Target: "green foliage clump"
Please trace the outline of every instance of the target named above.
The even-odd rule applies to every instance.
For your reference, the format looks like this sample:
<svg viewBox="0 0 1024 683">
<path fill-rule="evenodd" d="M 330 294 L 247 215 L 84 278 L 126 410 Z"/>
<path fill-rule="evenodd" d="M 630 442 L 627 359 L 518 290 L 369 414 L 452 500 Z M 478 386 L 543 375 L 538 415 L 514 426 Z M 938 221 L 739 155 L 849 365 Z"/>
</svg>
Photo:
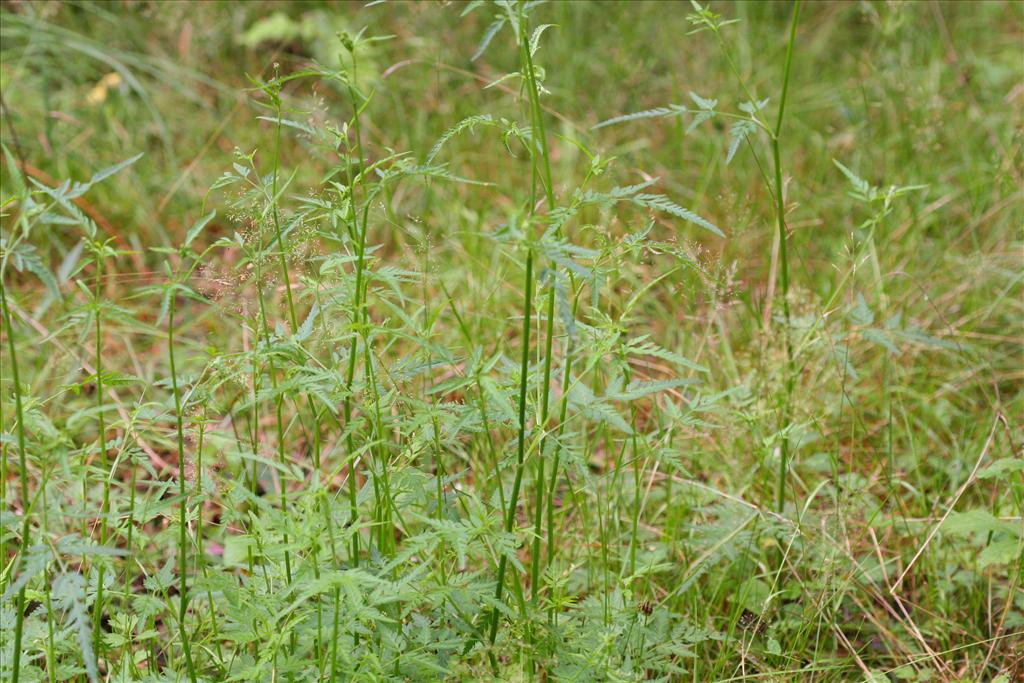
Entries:
<svg viewBox="0 0 1024 683">
<path fill-rule="evenodd" d="M 100 3 L 3 6 L 3 183 L 0 273 L 3 332 L 0 463 L 0 678 L 21 681 L 661 680 L 1013 680 L 1024 672 L 1021 410 L 1021 139 L 1011 124 L 1020 102 L 1019 6 L 746 4 L 684 7 L 479 0 L 459 6 L 137 4 L 119 15 Z"/>
</svg>

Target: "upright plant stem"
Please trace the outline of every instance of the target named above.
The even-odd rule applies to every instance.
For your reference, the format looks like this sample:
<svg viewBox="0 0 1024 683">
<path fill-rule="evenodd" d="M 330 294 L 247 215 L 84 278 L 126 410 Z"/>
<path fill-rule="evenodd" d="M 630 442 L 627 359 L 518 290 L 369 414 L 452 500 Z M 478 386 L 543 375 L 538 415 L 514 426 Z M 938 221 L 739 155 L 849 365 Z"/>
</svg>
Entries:
<svg viewBox="0 0 1024 683">
<path fill-rule="evenodd" d="M 179 602 L 178 625 L 188 674 L 191 682 L 196 683 L 197 679 L 192 658 L 188 632 L 185 627 L 185 621 L 188 602 L 187 575 L 187 503 L 186 470 L 183 430 L 183 420 L 176 371 L 174 348 L 174 323 L 176 291 L 172 289 L 169 302 L 168 335 L 168 353 L 175 409 L 180 503 L 179 508 Z"/>
<path fill-rule="evenodd" d="M 533 287 L 533 249 L 528 247 L 526 263 L 521 364 L 520 373 L 519 418 L 517 450 L 517 466 L 511 494 L 507 501 L 505 531 L 510 534 L 514 526 L 523 474 L 525 469 L 526 401 L 528 379 Z M 543 120 L 539 103 L 539 93 L 530 52 L 527 20 L 520 5 L 519 29 L 520 59 L 525 74 L 533 132 L 532 136 L 531 155 L 535 175 L 537 170 L 536 156 L 539 148 L 544 176 L 542 183 L 544 187 L 549 211 L 555 206 L 550 163 Z M 540 557 L 539 541 L 544 509 L 544 445 L 542 437 L 537 456 L 537 474 L 535 480 L 535 535 L 532 551 L 531 574 L 531 601 L 535 604 L 538 597 Z M 548 419 L 554 314 L 555 287 L 552 281 L 546 306 L 546 321 L 543 384 L 541 390 L 541 412 L 538 428 L 544 431 Z M 507 558 L 503 555 L 499 561 L 495 600 L 500 601 L 503 595 Z M 497 610 L 492 610 L 489 639 L 491 644 L 495 643 L 499 619 Z M 534 213 L 535 198 L 531 197 L 530 214 Z"/>
<path fill-rule="evenodd" d="M 262 281 L 261 252 L 250 255 L 255 269 L 255 279 L 259 313 L 259 329 L 257 336 L 261 333 L 268 355 L 268 374 L 274 399 L 278 458 L 283 467 L 287 467 L 285 451 L 285 433 L 282 414 L 283 400 L 278 389 L 276 366 L 273 356 L 270 352 L 272 343 L 269 326 L 266 301 L 263 294 Z M 286 574 L 286 580 L 290 585 L 292 578 L 290 553 L 288 549 L 289 537 L 286 531 L 281 537 L 285 546 L 284 554 Z M 284 482 L 281 480 L 280 497 L 282 512 L 286 512 L 287 498 Z M 258 394 L 257 389 L 256 376 L 254 371 L 253 393 L 254 399 L 253 419 L 256 420 L 255 398 Z M 258 421 L 254 425 L 254 432 L 258 434 Z M 254 470 L 253 477 L 253 485 L 255 491 L 256 479 Z M 261 236 L 259 247 L 262 252 L 263 246 Z"/>
<path fill-rule="evenodd" d="M 544 516 L 545 442 L 549 413 L 556 282 L 553 272 L 546 303 L 543 377 L 541 388 L 541 413 L 538 427 L 541 431 L 540 442 L 537 454 L 535 489 L 535 530 L 531 558 L 531 603 L 536 604 L 539 593 L 540 547 Z M 521 59 L 525 67 L 527 85 L 535 143 L 534 148 L 539 148 L 544 176 L 543 182 L 549 211 L 553 209 L 555 200 L 553 190 L 552 176 L 544 123 L 539 98 L 539 90 L 529 45 L 528 26 L 526 18 L 522 16 L 520 41 Z"/>
<path fill-rule="evenodd" d="M 17 422 L 17 438 L 19 461 L 19 479 L 23 517 L 18 563 L 23 569 L 29 545 L 29 515 L 30 501 L 28 496 L 27 455 L 25 440 L 23 406 L 22 402 L 18 360 L 10 311 L 7 303 L 5 286 L 0 281 L 0 303 L 3 309 L 3 315 L 7 330 L 8 351 L 10 356 L 15 402 L 15 415 Z M 15 621 L 12 670 L 12 682 L 18 683 L 20 676 L 21 649 L 26 596 L 26 586 L 22 585 L 18 592 L 15 605 Z"/>
<path fill-rule="evenodd" d="M 356 240 L 356 254 L 355 279 L 351 317 L 354 330 L 349 352 L 345 377 L 345 395 L 343 401 L 343 411 L 346 434 L 346 444 L 349 460 L 349 492 L 350 524 L 358 525 L 359 519 L 357 493 L 358 487 L 356 472 L 356 448 L 351 428 L 352 416 L 352 394 L 360 334 L 355 333 L 363 322 L 363 284 L 365 261 L 365 249 L 368 205 L 364 209 L 361 226 L 356 203 L 355 184 L 357 179 L 352 175 L 351 159 L 346 157 L 346 175 L 349 199 L 348 221 L 350 236 Z M 348 91 L 353 111 L 353 131 L 355 139 L 361 181 L 364 162 L 363 152 L 361 143 L 360 118 L 361 109 L 354 87 L 348 82 Z M 360 542 L 358 527 L 353 534 L 350 560 L 354 567 L 359 565 Z M 353 53 L 353 72 L 356 64 Z"/>
<path fill-rule="evenodd" d="M 57 671 L 55 647 L 55 632 L 54 619 L 47 617 L 47 633 L 45 658 L 46 662 L 47 680 L 51 683 L 56 681 Z M 45 583 L 44 594 L 44 606 L 48 617 L 53 614 L 51 569 L 47 567 L 43 575 Z M 48 516 L 45 511 L 47 510 L 46 487 L 45 476 L 40 485 L 40 501 L 43 512 L 42 516 L 44 537 L 48 536 L 49 530 Z"/>
<path fill-rule="evenodd" d="M 297 330 L 296 316 L 291 289 L 290 276 L 285 255 L 285 247 L 279 219 L 278 202 L 278 185 L 281 131 L 281 118 L 280 103 L 277 99 L 278 104 L 273 161 L 271 206 L 276 245 L 285 286 L 290 325 L 293 333 Z M 287 467 L 287 458 L 285 444 L 285 432 L 283 424 L 283 397 L 275 391 L 275 415 L 278 437 L 278 454 L 281 465 Z M 282 513 L 287 509 L 287 490 L 284 480 L 281 478 L 280 495 Z M 290 584 L 292 580 L 292 573 L 290 552 L 286 548 L 285 555 L 286 580 Z M 282 537 L 286 546 L 290 543 L 286 532 Z M 273 377 L 275 368 L 272 363 L 271 370 Z M 269 348 L 269 332 L 267 328 L 267 340 Z M 266 316 L 263 321 L 266 327 Z"/>
<path fill-rule="evenodd" d="M 518 410 L 517 466 L 505 520 L 505 532 L 510 533 L 514 527 L 517 505 L 524 469 L 526 418 L 526 398 L 528 381 L 530 325 L 532 313 L 533 279 L 533 256 L 532 249 L 528 249 L 526 258 L 523 309 L 522 347 L 521 356 Z M 497 580 L 495 594 L 496 601 L 501 601 L 504 589 L 504 580 L 507 564 L 507 557 L 504 553 L 499 559 Z M 499 614 L 495 608 L 491 614 L 489 641 L 493 646 L 497 634 Z"/>
<path fill-rule="evenodd" d="M 278 186 L 280 155 L 281 127 L 280 118 L 281 114 L 280 107 L 277 112 L 277 120 L 273 161 L 272 198 L 272 217 L 277 245 L 278 256 L 284 282 L 290 324 L 293 334 L 297 329 L 297 320 L 291 288 L 290 274 L 285 253 L 285 243 L 280 224 L 278 205 Z"/>
<path fill-rule="evenodd" d="M 545 458 L 546 430 L 548 421 L 551 367 L 552 363 L 554 304 L 555 284 L 551 282 L 545 311 L 546 319 L 543 383 L 542 388 L 541 414 L 538 427 L 542 431 L 540 444 L 536 459 L 535 500 L 535 525 L 531 556 L 531 603 L 536 604 L 539 595 L 541 555 L 541 538 L 543 534 L 545 479 Z M 556 475 L 553 469 L 551 473 L 552 478 Z"/>
<path fill-rule="evenodd" d="M 102 497 L 100 516 L 100 545 L 105 547 L 107 540 L 107 521 L 110 505 L 110 476 L 108 465 L 105 418 L 103 408 L 103 373 L 101 291 L 103 272 L 103 254 L 101 246 L 96 255 L 96 275 L 94 295 L 95 319 L 96 393 L 99 447 L 100 453 L 100 468 L 103 474 Z M 100 632 L 104 603 L 104 589 L 105 565 L 100 561 L 98 569 L 97 591 L 93 619 L 94 632 Z M 96 641 L 96 658 L 101 658 L 103 647 L 103 639 L 99 637 Z"/>
<path fill-rule="evenodd" d="M 783 400 L 782 425 L 783 433 L 781 446 L 776 509 L 781 514 L 785 504 L 786 482 L 789 465 L 789 439 L 788 432 L 791 420 L 791 404 L 795 370 L 790 330 L 791 318 L 789 299 L 789 278 L 787 236 L 780 147 L 780 135 L 783 122 L 800 6 L 800 1 L 796 0 L 793 11 L 777 120 L 772 140 L 772 149 L 774 164 L 776 212 L 779 238 L 780 272 L 782 287 L 786 360 L 785 387 Z"/>
<path fill-rule="evenodd" d="M 561 397 L 551 473 L 547 498 L 547 553 L 546 566 L 550 566 L 555 556 L 556 536 L 554 521 L 554 496 L 556 489 L 560 464 L 561 447 L 560 438 L 564 430 L 564 426 L 567 416 L 569 392 L 575 340 L 570 333 L 565 353 L 565 361 L 561 389 Z M 574 297 L 572 314 L 574 320 L 578 311 L 579 296 Z"/>
<path fill-rule="evenodd" d="M 134 543 L 135 506 L 137 491 L 137 475 L 138 465 L 134 456 L 130 455 L 131 468 L 129 500 L 127 522 L 127 530 L 125 546 L 127 550 L 126 567 L 131 568 L 135 563 Z M 132 595 L 132 572 L 127 568 L 124 577 L 124 600 L 130 603 Z M 137 663 L 133 662 L 133 670 L 137 671 L 138 667 Z"/>
</svg>

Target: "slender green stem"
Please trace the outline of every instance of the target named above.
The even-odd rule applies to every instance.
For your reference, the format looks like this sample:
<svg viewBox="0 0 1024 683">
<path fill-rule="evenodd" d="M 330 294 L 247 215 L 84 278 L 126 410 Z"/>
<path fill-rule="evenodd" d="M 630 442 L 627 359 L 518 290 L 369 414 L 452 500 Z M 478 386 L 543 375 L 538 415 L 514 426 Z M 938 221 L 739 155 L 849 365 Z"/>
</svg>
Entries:
<svg viewBox="0 0 1024 683">
<path fill-rule="evenodd" d="M 514 528 L 518 500 L 524 468 L 526 429 L 526 400 L 528 380 L 530 346 L 529 346 L 532 309 L 533 285 L 533 250 L 528 248 L 526 260 L 523 308 L 523 319 L 518 412 L 517 466 L 511 494 L 509 498 L 504 529 L 509 534 Z M 502 599 L 504 588 L 504 577 L 507 565 L 507 557 L 504 553 L 499 560 L 495 597 L 497 602 Z M 497 634 L 499 615 L 498 610 L 492 610 L 489 637 L 489 641 L 493 646 Z"/>
<path fill-rule="evenodd" d="M 369 385 L 373 409 L 374 444 L 379 444 L 374 448 L 376 464 L 379 474 L 374 472 L 376 499 L 376 517 L 378 521 L 378 546 L 382 552 L 388 552 L 394 541 L 393 535 L 392 502 L 387 454 L 387 449 L 379 446 L 384 436 L 383 421 L 380 409 L 380 397 L 374 368 L 371 355 L 371 348 L 368 336 L 364 336 L 363 350 L 364 354 L 364 365 Z M 365 330 L 370 324 L 364 314 L 363 326 Z M 378 475 L 380 479 L 379 487 L 375 484 Z"/>
<path fill-rule="evenodd" d="M 558 421 L 549 488 L 547 496 L 547 557 L 546 566 L 550 566 L 556 553 L 556 534 L 554 522 L 554 500 L 558 479 L 558 473 L 560 465 L 561 445 L 560 441 L 567 416 L 569 392 L 575 342 L 574 338 L 570 333 L 565 354 L 565 365 L 563 373 Z M 577 314 L 579 301 L 579 294 L 574 299 L 572 313 L 574 319 Z"/>
<path fill-rule="evenodd" d="M 352 415 L 352 391 L 360 336 L 354 329 L 350 347 L 345 379 L 345 395 L 343 407 L 346 429 L 346 443 L 350 458 L 349 471 L 349 485 L 351 524 L 358 524 L 357 484 L 356 477 L 356 451 L 351 427 Z M 360 315 L 364 264 L 365 240 L 365 229 L 359 232 L 355 280 L 355 286 L 352 316 L 353 326 L 358 328 L 362 319 Z M 353 534 L 352 547 L 352 562 L 357 567 L 359 563 L 359 536 L 358 530 Z M 355 201 L 350 193 L 350 201 Z"/>
<path fill-rule="evenodd" d="M 795 44 L 796 31 L 800 9 L 800 0 L 795 0 L 791 21 L 784 72 L 782 89 L 780 97 L 780 102 L 775 129 L 775 137 L 778 138 L 783 123 L 789 83 L 790 77 L 793 52 Z"/>
<path fill-rule="evenodd" d="M 284 283 L 290 325 L 293 335 L 298 328 L 296 312 L 293 299 L 290 275 L 285 252 L 285 244 L 280 224 L 278 201 L 278 192 L 281 134 L 281 120 L 280 93 L 277 92 L 275 99 L 277 109 L 274 152 L 272 162 L 272 182 L 271 211 L 280 266 Z M 285 432 L 283 424 L 283 397 L 277 394 L 275 404 L 275 418 L 278 436 L 278 450 L 279 460 L 284 467 L 288 461 L 285 445 Z M 292 580 L 292 573 L 290 552 L 285 550 L 286 581 L 290 584 Z M 280 488 L 282 512 L 287 508 L 287 488 L 282 478 Z M 285 545 L 289 543 L 288 534 L 283 536 Z M 319 433 L 319 425 L 315 426 Z"/>
<path fill-rule="evenodd" d="M 287 459 L 285 451 L 285 431 L 283 421 L 283 398 L 278 390 L 276 365 L 271 351 L 272 341 L 270 333 L 266 302 L 263 292 L 262 283 L 261 253 L 251 255 L 251 260 L 255 268 L 255 278 L 259 311 L 260 332 L 262 332 L 266 351 L 268 355 L 268 372 L 274 397 L 275 411 L 275 423 L 277 438 L 277 452 L 280 463 L 287 469 Z M 290 542 L 289 536 L 286 532 L 281 535 L 285 547 L 284 554 L 286 574 L 286 580 L 290 585 L 292 578 L 290 553 L 288 546 Z M 285 482 L 281 478 L 280 483 L 280 500 L 283 513 L 287 508 L 287 493 Z M 254 399 L 257 394 L 256 383 L 254 378 Z M 258 422 L 253 428 L 258 431 Z M 261 251 L 263 246 L 261 237 L 260 245 Z M 252 484 L 255 486 L 255 472 Z M 254 407 L 254 421 L 256 416 L 256 411 Z"/>
<path fill-rule="evenodd" d="M 19 462 L 19 481 L 23 513 L 21 539 L 19 554 L 19 563 L 23 568 L 27 553 L 30 527 L 29 522 L 30 499 L 28 495 L 27 454 L 24 427 L 24 419 L 19 370 L 14 330 L 6 297 L 6 288 L 0 280 L 0 301 L 7 330 L 7 338 L 15 400 L 15 415 L 17 423 L 17 438 Z M 12 670 L 12 682 L 18 683 L 20 676 L 21 649 L 26 596 L 26 586 L 23 585 L 18 592 L 15 607 L 15 621 Z"/>
<path fill-rule="evenodd" d="M 783 432 L 780 451 L 780 459 L 776 509 L 780 513 L 784 510 L 786 491 L 786 482 L 789 465 L 789 438 L 788 434 L 791 418 L 791 403 L 795 372 L 792 345 L 790 336 L 791 318 L 789 299 L 789 279 L 787 234 L 780 148 L 780 135 L 783 123 L 800 7 L 800 1 L 796 0 L 793 11 L 786 57 L 782 89 L 775 131 L 772 137 L 772 149 L 774 164 L 776 212 L 779 239 L 780 271 L 782 290 L 784 321 L 784 336 L 787 361 L 786 366 L 785 389 L 783 398 L 782 425 Z"/>
<path fill-rule="evenodd" d="M 283 398 L 278 390 L 276 367 L 272 354 L 270 355 L 269 364 L 269 374 L 271 381 L 271 385 L 275 398 L 275 423 L 277 438 L 277 449 L 279 461 L 283 467 L 287 469 L 287 458 L 285 450 L 285 430 L 283 420 Z M 268 354 L 271 353 L 271 340 L 265 302 L 262 291 L 262 286 L 257 282 L 257 287 L 264 338 Z M 290 552 L 287 547 L 290 541 L 286 531 L 281 537 L 285 546 L 284 555 L 287 582 L 290 584 L 292 579 Z M 280 499 L 282 511 L 287 511 L 287 491 L 283 477 L 280 481 Z"/>
<path fill-rule="evenodd" d="M 513 486 L 507 505 L 505 530 L 510 533 L 513 529 L 525 465 L 526 399 L 528 380 L 530 337 L 530 321 L 532 314 L 533 280 L 533 250 L 528 246 L 524 300 L 524 315 L 520 377 L 519 422 L 517 449 L 517 464 Z M 554 207 L 554 198 L 551 169 L 539 99 L 539 93 L 529 44 L 528 25 L 521 3 L 519 14 L 519 35 L 520 55 L 527 86 L 532 130 L 531 158 L 536 179 L 536 156 L 539 148 L 542 165 L 544 188 L 549 210 Z M 535 493 L 536 504 L 535 517 L 536 531 L 532 550 L 531 573 L 531 602 L 536 603 L 539 593 L 539 579 L 540 557 L 539 541 L 543 517 L 544 476 L 543 435 L 536 462 Z M 544 432 L 548 419 L 554 314 L 555 285 L 552 281 L 547 302 L 543 383 L 541 390 L 541 413 L 538 427 Z M 507 558 L 503 555 L 499 561 L 495 599 L 500 601 L 503 595 Z M 498 613 L 493 609 L 491 616 L 489 640 L 494 645 L 498 626 Z M 536 202 L 531 196 L 530 213 L 532 217 Z M 532 671 L 532 657 L 527 668 Z"/>
<path fill-rule="evenodd" d="M 197 679 L 191 653 L 189 637 L 185 624 L 188 601 L 187 574 L 187 546 L 188 542 L 187 523 L 187 507 L 186 468 L 183 429 L 183 420 L 179 389 L 177 380 L 174 347 L 174 326 L 176 291 L 172 289 L 170 293 L 168 327 L 168 354 L 175 409 L 179 488 L 180 501 L 179 506 L 179 601 L 178 624 L 187 671 L 191 682 L 196 683 Z"/>
<path fill-rule="evenodd" d="M 135 508 L 137 492 L 137 473 L 138 467 L 134 455 L 129 455 L 131 466 L 129 501 L 127 519 L 127 529 L 125 545 L 127 552 L 125 573 L 123 589 L 125 602 L 130 604 L 132 595 L 132 573 L 130 569 L 135 564 L 134 541 Z M 138 664 L 133 661 L 132 666 L 137 673 Z"/>
<path fill-rule="evenodd" d="M 337 673 L 337 650 L 339 638 L 340 606 L 340 587 L 335 587 L 332 595 L 334 608 L 332 623 L 330 681 L 338 680 Z"/>
<path fill-rule="evenodd" d="M 278 201 L 278 186 L 280 155 L 281 131 L 281 114 L 280 107 L 278 107 L 273 162 L 272 185 L 272 217 L 280 266 L 284 281 L 289 320 L 293 334 L 297 329 L 297 318 L 293 299 L 290 274 L 287 262 L 285 244 L 280 224 Z"/>
<path fill-rule="evenodd" d="M 204 475 L 203 460 L 205 432 L 208 421 L 207 407 L 204 405 L 202 418 L 199 425 L 196 449 L 196 473 L 195 496 L 197 503 L 196 525 L 197 571 L 201 572 L 205 580 L 209 576 L 209 570 L 206 563 L 203 518 L 204 484 Z M 207 587 L 207 598 L 210 615 L 210 625 L 212 633 L 220 633 L 216 608 L 211 588 Z M 219 638 L 214 645 L 219 659 L 223 660 L 221 645 Z"/>
<path fill-rule="evenodd" d="M 731 70 L 739 83 L 748 101 L 754 104 L 757 100 L 749 89 L 723 39 L 720 31 L 715 29 L 714 34 Z M 771 131 L 761 119 L 760 112 L 755 108 L 753 113 L 749 117 L 723 112 L 716 112 L 718 116 L 743 120 L 753 119 L 757 125 L 771 134 Z"/>
<path fill-rule="evenodd" d="M 103 407 L 103 368 L 101 290 L 104 260 L 102 245 L 97 245 L 95 265 L 96 269 L 93 304 L 95 311 L 95 336 L 94 340 L 96 363 L 96 392 L 100 469 L 103 474 L 102 499 L 100 517 L 100 546 L 106 545 L 107 537 L 107 517 L 109 510 L 110 477 L 108 471 L 108 464 L 105 417 Z M 97 591 L 93 617 L 93 626 L 95 633 L 100 631 L 104 602 L 104 587 L 105 565 L 99 561 Z M 96 658 L 101 658 L 103 645 L 102 639 L 96 639 Z"/>
<path fill-rule="evenodd" d="M 272 215 L 280 267 L 285 285 L 286 298 L 291 334 L 297 334 L 299 327 L 294 299 L 292 293 L 291 276 L 286 256 L 287 251 L 285 237 L 280 226 L 279 209 L 277 196 L 278 192 L 281 138 L 281 109 L 278 101 L 277 118 L 273 159 L 272 194 Z M 307 395 L 307 403 L 312 415 L 314 423 L 313 455 L 316 479 L 319 481 L 321 463 L 320 461 L 321 451 L 320 447 L 321 425 L 320 414 L 314 404 L 311 396 Z"/>
<path fill-rule="evenodd" d="M 553 340 L 555 284 L 551 282 L 546 305 L 546 320 L 544 362 L 541 407 L 541 414 L 538 426 L 542 431 L 540 449 L 537 455 L 535 487 L 536 495 L 535 525 L 531 559 L 531 603 L 536 604 L 540 590 L 541 538 L 543 534 L 545 474 L 545 457 L 544 448 L 546 441 L 546 432 L 548 420 Z M 552 470 L 552 477 L 556 474 Z"/>
<path fill-rule="evenodd" d="M 531 603 L 536 604 L 539 595 L 540 545 L 544 520 L 545 466 L 545 453 L 546 431 L 549 415 L 556 281 L 556 273 L 553 271 L 546 303 L 545 333 L 539 428 L 541 432 L 536 464 L 535 493 L 535 530 L 531 558 Z M 526 17 L 521 12 L 520 37 L 521 58 L 526 75 L 534 141 L 533 153 L 539 148 L 544 187 L 549 211 L 553 209 L 555 202 L 549 153 L 535 70 L 529 44 L 528 25 Z"/>
<path fill-rule="evenodd" d="M 47 617 L 47 633 L 45 649 L 45 656 L 47 675 L 47 680 L 52 683 L 57 680 L 54 619 Z M 49 537 L 50 529 L 47 501 L 47 490 L 48 472 L 44 467 L 39 485 L 38 496 L 42 513 L 41 518 L 41 534 L 44 539 Z M 44 571 L 44 604 L 47 615 L 52 615 L 52 594 L 51 571 L 49 564 Z"/>
<path fill-rule="evenodd" d="M 364 335 L 357 333 L 363 322 L 363 286 L 368 206 L 364 207 L 361 225 L 356 205 L 356 178 L 352 175 L 351 160 L 347 159 L 346 165 L 349 200 L 348 222 L 350 231 L 356 239 L 356 261 L 352 311 L 353 334 L 350 346 L 345 379 L 345 393 L 343 408 L 349 464 L 349 490 L 350 524 L 358 524 L 359 519 L 357 493 L 358 485 L 356 474 L 356 449 L 351 428 L 352 416 L 352 394 L 359 341 Z M 354 88 L 350 82 L 348 89 L 353 109 L 353 126 L 361 181 L 364 165 L 364 157 L 361 143 L 360 118 L 361 109 Z M 359 533 L 357 528 L 352 536 L 351 561 L 354 566 L 359 566 Z"/>
</svg>

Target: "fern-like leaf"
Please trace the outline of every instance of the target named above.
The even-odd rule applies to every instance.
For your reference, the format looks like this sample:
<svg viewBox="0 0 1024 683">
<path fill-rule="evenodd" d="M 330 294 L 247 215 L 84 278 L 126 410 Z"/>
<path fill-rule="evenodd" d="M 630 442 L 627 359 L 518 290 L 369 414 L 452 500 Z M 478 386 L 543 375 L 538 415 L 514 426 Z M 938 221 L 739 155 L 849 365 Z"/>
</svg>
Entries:
<svg viewBox="0 0 1024 683">
<path fill-rule="evenodd" d="M 443 146 L 454 137 L 460 133 L 467 130 L 471 131 L 478 125 L 496 125 L 495 120 L 489 115 L 476 115 L 465 118 L 444 132 L 429 152 L 426 158 L 426 165 L 432 164 Z"/>
<path fill-rule="evenodd" d="M 631 121 L 644 119 L 670 117 L 683 115 L 689 111 L 687 107 L 683 105 L 674 104 L 631 113 L 614 117 L 601 122 L 591 127 L 591 131 L 608 126 Z"/>
<path fill-rule="evenodd" d="M 730 142 L 727 153 L 726 164 L 729 164 L 734 157 L 740 146 L 744 142 L 748 136 L 756 130 L 756 123 L 752 120 L 738 120 L 730 128 Z"/>
<path fill-rule="evenodd" d="M 637 205 L 655 209 L 665 212 L 704 228 L 721 237 L 725 237 L 724 233 L 715 225 L 691 211 L 677 204 L 664 195 L 656 195 L 643 193 L 632 197 L 631 201 Z"/>
</svg>

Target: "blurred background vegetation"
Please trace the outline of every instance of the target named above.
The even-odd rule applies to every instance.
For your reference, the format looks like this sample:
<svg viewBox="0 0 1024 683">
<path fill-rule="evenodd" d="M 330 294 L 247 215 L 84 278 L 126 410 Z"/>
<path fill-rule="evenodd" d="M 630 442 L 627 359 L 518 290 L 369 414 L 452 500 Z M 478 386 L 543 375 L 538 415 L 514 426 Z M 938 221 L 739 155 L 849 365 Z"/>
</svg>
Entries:
<svg viewBox="0 0 1024 683">
<path fill-rule="evenodd" d="M 367 29 L 369 35 L 391 36 L 361 54 L 360 84 L 376 93 L 368 110 L 368 136 L 377 156 L 387 149 L 410 151 L 421 160 L 442 132 L 466 116 L 483 113 L 514 118 L 518 105 L 507 84 L 484 88 L 516 65 L 515 47 L 498 40 L 476 61 L 471 61 L 492 15 L 482 10 L 463 17 L 460 3 L 178 2 L 116 2 L 3 2 L 1 80 L 5 106 L 4 141 L 41 183 L 78 178 L 139 152 L 147 153 L 129 172 L 89 193 L 92 215 L 121 243 L 137 251 L 131 266 L 141 272 L 155 269 L 143 246 L 175 244 L 203 208 L 209 186 L 230 166 L 235 151 L 268 150 L 273 125 L 261 120 L 249 77 L 269 77 L 276 62 L 283 73 L 339 59 L 338 32 Z M 1024 2 L 822 2 L 805 6 L 793 76 L 785 145 L 787 202 L 796 292 L 827 299 L 836 279 L 832 264 L 848 249 L 851 232 L 867 216 L 850 201 L 835 158 L 876 186 L 927 184 L 929 189 L 908 199 L 899 220 L 878 237 L 883 268 L 898 308 L 938 334 L 967 334 L 978 354 L 1013 389 L 1019 380 L 1019 284 L 1024 91 L 1021 47 Z M 543 22 L 557 24 L 558 38 L 544 48 L 555 181 L 590 165 L 583 151 L 617 159 L 608 172 L 619 185 L 657 176 L 665 193 L 726 229 L 729 239 L 708 241 L 705 256 L 725 296 L 714 304 L 743 309 L 726 325 L 740 346 L 754 337 L 763 312 L 773 238 L 771 199 L 762 181 L 771 160 L 741 149 L 740 160 L 725 164 L 726 126 L 686 136 L 683 118 L 658 119 L 591 131 L 591 126 L 618 114 L 689 101 L 691 91 L 734 107 L 743 99 L 722 53 L 710 36 L 688 36 L 690 4 L 653 2 L 595 3 L 550 3 L 541 10 Z M 729 27 L 737 67 L 756 97 L 775 98 L 783 61 L 789 4 L 780 2 L 742 2 L 717 8 L 740 21 Z M 443 209 L 428 229 L 439 264 L 464 249 L 448 238 L 505 217 L 508 199 L 464 185 L 401 198 L 401 212 L 416 219 L 432 201 Z M 478 180 L 528 184 L 529 162 L 495 154 L 469 135 L 448 142 L 452 171 Z M 286 94 L 293 118 L 317 123 L 346 117 L 345 94 L 325 84 L 295 83 Z M 299 134 L 286 136 L 283 166 L 297 171 L 296 187 L 314 184 L 335 161 Z M 54 225 L 38 244 L 55 268 L 77 243 L 75 229 Z M 947 400 L 970 400 L 982 379 L 968 372 Z M 398 251 L 403 238 L 418 244 L 422 228 L 407 220 L 387 243 Z M 236 229 L 222 218 L 207 231 L 212 238 Z M 673 290 L 665 289 L 649 302 L 656 309 L 672 302 Z M 474 256 L 478 276 L 486 279 L 492 264 Z M 699 300 L 678 315 L 701 317 Z M 968 424 L 977 417 L 968 410 L 950 412 Z"/>
</svg>

